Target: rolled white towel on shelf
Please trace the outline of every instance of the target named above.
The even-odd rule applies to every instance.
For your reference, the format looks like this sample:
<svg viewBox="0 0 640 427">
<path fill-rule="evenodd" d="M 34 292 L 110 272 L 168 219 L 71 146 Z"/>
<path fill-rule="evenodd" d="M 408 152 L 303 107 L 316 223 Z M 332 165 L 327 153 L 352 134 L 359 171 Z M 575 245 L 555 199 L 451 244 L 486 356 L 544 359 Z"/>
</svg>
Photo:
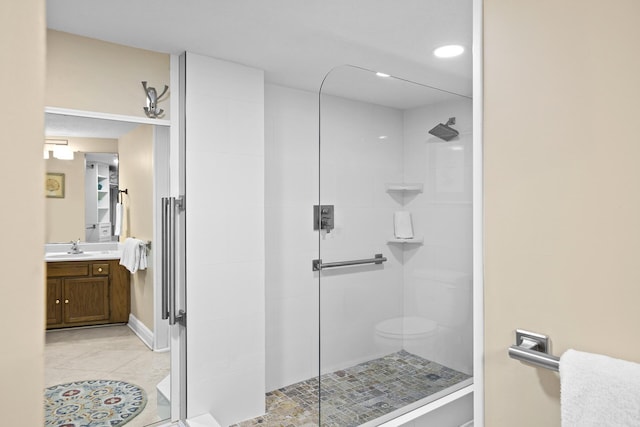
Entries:
<svg viewBox="0 0 640 427">
<path fill-rule="evenodd" d="M 608 426 L 623 427 L 640 426 L 640 364 L 622 360 L 602 355 L 582 352 L 574 350 L 567 350 L 560 358 L 559 370 L 561 383 L 561 407 L 562 427 L 594 427 Z"/>
<path fill-rule="evenodd" d="M 411 217 L 411 213 L 406 211 L 398 211 L 394 213 L 394 234 L 395 238 L 402 239 L 411 239 L 414 237 Z"/>
<path fill-rule="evenodd" d="M 147 268 L 147 259 L 146 255 L 147 247 L 146 242 L 135 238 L 127 238 L 124 243 L 120 263 L 132 273 L 136 272 L 139 270 L 143 270 Z"/>
</svg>

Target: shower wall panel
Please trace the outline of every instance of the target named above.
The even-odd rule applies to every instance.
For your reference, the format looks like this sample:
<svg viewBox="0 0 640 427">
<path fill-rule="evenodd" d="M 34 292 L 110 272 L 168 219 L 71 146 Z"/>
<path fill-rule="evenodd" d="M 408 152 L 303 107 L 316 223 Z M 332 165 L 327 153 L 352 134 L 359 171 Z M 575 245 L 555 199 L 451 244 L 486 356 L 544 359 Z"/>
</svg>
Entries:
<svg viewBox="0 0 640 427">
<path fill-rule="evenodd" d="M 317 258 L 318 250 L 317 234 L 312 227 L 312 205 L 317 204 L 318 182 L 318 94 L 271 85 L 265 85 L 265 184 L 266 292 L 266 390 L 270 391 L 316 376 L 318 363 L 318 283 L 311 270 L 311 260 Z"/>
<path fill-rule="evenodd" d="M 352 269 L 323 273 L 321 288 L 324 297 L 334 301 L 321 306 L 331 310 L 323 312 L 323 370 L 339 369 L 384 355 L 375 345 L 374 326 L 380 319 L 401 315 L 403 309 L 402 258 L 392 255 L 386 241 L 393 233 L 393 213 L 398 205 L 385 190 L 385 183 L 402 181 L 402 146 L 403 120 L 402 111 L 323 95 L 323 119 L 332 126 L 323 128 L 323 149 L 323 203 L 335 205 L 335 229 L 328 234 L 322 231 L 324 261 L 365 258 L 380 252 L 390 257 L 383 269 Z M 316 376 L 318 372 L 318 276 L 311 268 L 311 260 L 318 257 L 318 233 L 313 230 L 312 209 L 318 202 L 318 94 L 266 84 L 265 98 L 266 158 L 266 249 L 267 355 L 267 391 Z"/>
<path fill-rule="evenodd" d="M 335 228 L 331 233 L 321 232 L 321 258 L 326 262 L 370 258 L 380 252 L 389 259 L 384 265 L 368 265 L 322 271 L 320 280 L 321 306 L 321 373 L 331 372 L 386 355 L 401 349 L 380 345 L 375 333 L 376 324 L 386 319 L 403 314 L 402 256 L 391 252 L 387 241 L 393 234 L 393 216 L 399 205 L 386 190 L 385 183 L 402 181 L 403 117 L 401 110 L 326 95 L 322 95 L 321 126 L 321 204 L 335 205 Z"/>
<path fill-rule="evenodd" d="M 471 308 L 472 282 L 472 107 L 470 100 L 460 99 L 404 111 L 404 177 L 406 182 L 424 182 L 424 192 L 417 195 L 405 194 L 404 205 L 412 214 L 416 235 L 424 237 L 424 245 L 405 248 L 404 278 L 405 316 L 419 316 L 432 319 L 451 317 L 449 325 L 439 325 L 432 347 L 405 342 L 405 349 L 420 356 L 468 374 L 472 374 L 472 312 Z M 456 128 L 461 134 L 448 143 L 426 133 L 428 129 L 438 123 L 446 121 L 450 117 L 456 117 Z M 435 295 L 441 295 L 440 301 L 419 301 L 421 287 L 427 286 L 437 278 L 447 285 Z"/>
<path fill-rule="evenodd" d="M 265 343 L 264 234 L 264 73 L 259 70 L 215 59 L 188 53 L 186 71 L 186 188 L 186 304 L 188 316 L 187 337 L 187 416 L 191 417 L 210 412 L 223 426 L 258 416 L 264 412 Z"/>
</svg>

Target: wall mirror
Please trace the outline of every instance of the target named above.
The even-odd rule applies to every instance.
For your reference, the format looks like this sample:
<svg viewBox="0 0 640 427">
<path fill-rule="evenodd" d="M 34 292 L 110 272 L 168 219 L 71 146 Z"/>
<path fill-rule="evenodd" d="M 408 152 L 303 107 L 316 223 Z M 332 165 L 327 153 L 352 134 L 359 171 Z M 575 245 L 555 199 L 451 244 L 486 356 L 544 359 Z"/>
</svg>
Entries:
<svg viewBox="0 0 640 427">
<path fill-rule="evenodd" d="M 45 242 L 50 243 L 62 243 L 80 239 L 85 242 L 99 242 L 118 241 L 123 232 L 122 225 L 123 215 L 118 221 L 116 204 L 127 196 L 120 192 L 120 161 L 128 155 L 124 144 L 131 145 L 129 141 L 144 138 L 149 132 L 140 132 L 139 128 L 150 127 L 144 124 L 61 114 L 46 112 L 45 117 L 45 138 L 43 152 L 46 174 L 64 175 L 64 197 L 46 197 L 46 231 Z M 150 170 L 148 180 L 152 179 Z"/>
</svg>

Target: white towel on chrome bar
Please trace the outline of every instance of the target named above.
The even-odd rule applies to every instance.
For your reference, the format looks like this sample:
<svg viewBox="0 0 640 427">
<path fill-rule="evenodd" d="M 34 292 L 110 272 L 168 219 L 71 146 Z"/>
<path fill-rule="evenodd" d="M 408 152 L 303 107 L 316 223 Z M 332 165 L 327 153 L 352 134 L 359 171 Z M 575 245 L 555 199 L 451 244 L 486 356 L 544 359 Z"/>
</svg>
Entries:
<svg viewBox="0 0 640 427">
<path fill-rule="evenodd" d="M 587 353 L 574 350 L 568 350 L 560 357 L 561 403 L 562 427 L 601 427 L 605 426 L 618 427 L 640 426 L 640 364 L 626 361 L 602 355 Z"/>
<path fill-rule="evenodd" d="M 132 274 L 139 270 L 143 270 L 147 268 L 146 243 L 141 240 L 133 238 L 127 238 L 124 243 L 122 254 L 120 260 L 120 264 L 127 268 Z"/>
<path fill-rule="evenodd" d="M 121 234 L 122 228 L 123 210 L 123 206 L 121 203 L 117 203 L 115 207 L 115 220 L 114 235 L 116 236 L 120 236 Z"/>
<path fill-rule="evenodd" d="M 410 212 L 404 211 L 398 211 L 394 213 L 394 235 L 396 238 L 409 239 L 414 238 L 411 216 Z"/>
</svg>

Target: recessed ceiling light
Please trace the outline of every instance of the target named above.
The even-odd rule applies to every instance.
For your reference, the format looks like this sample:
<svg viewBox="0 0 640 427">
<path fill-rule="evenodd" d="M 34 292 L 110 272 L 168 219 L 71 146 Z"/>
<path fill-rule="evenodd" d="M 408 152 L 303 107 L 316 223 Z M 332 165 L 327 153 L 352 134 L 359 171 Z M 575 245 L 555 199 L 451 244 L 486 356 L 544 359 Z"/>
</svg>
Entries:
<svg viewBox="0 0 640 427">
<path fill-rule="evenodd" d="M 434 55 L 439 58 L 449 58 L 461 55 L 464 51 L 464 47 L 460 45 L 445 45 L 447 46 L 442 46 L 434 50 Z"/>
<path fill-rule="evenodd" d="M 380 77 L 390 77 L 390 75 L 385 73 L 380 72 L 376 72 L 376 75 Z"/>
</svg>

